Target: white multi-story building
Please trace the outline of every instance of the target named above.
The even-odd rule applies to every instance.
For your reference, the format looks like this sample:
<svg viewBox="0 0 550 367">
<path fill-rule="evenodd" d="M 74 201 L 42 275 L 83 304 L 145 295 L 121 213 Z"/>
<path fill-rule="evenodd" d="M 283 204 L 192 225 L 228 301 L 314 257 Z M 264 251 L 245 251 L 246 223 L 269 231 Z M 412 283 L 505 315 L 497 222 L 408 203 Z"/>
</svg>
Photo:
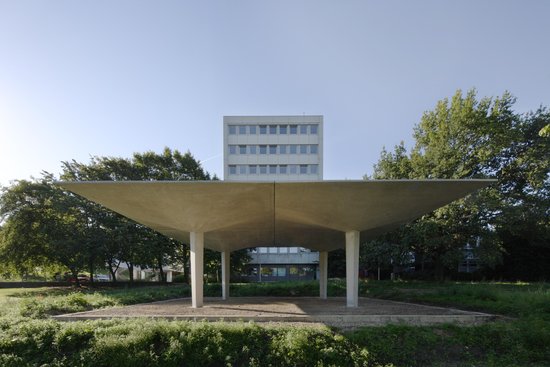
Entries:
<svg viewBox="0 0 550 367">
<path fill-rule="evenodd" d="M 224 180 L 231 181 L 315 181 L 322 180 L 323 174 L 323 116 L 304 116 L 224 116 Z M 250 252 L 251 261 L 247 272 L 249 280 L 266 281 L 300 279 L 312 279 L 316 277 L 320 253 L 297 247 L 258 247 Z"/>
<path fill-rule="evenodd" d="M 323 173 L 323 116 L 307 116 L 224 116 L 224 179 L 230 181 L 305 181 L 322 180 Z"/>
</svg>

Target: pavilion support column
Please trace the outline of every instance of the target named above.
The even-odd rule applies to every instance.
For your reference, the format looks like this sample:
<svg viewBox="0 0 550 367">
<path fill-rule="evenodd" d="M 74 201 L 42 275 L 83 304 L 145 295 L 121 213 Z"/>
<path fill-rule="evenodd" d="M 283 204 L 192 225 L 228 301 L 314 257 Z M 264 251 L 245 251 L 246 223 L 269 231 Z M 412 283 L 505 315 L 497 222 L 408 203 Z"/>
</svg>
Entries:
<svg viewBox="0 0 550 367">
<path fill-rule="evenodd" d="M 346 241 L 346 245 L 345 249 L 346 255 L 346 283 L 347 303 L 347 307 L 358 307 L 358 291 L 359 253 L 360 235 L 359 231 L 349 231 L 345 233 Z"/>
<path fill-rule="evenodd" d="M 230 251 L 226 250 L 221 252 L 221 262 L 222 284 L 222 299 L 226 301 L 229 297 L 230 275 Z"/>
<path fill-rule="evenodd" d="M 191 232 L 190 235 L 191 280 L 192 308 L 198 308 L 203 306 L 203 276 L 204 272 L 203 268 L 204 262 L 204 232 Z"/>
<path fill-rule="evenodd" d="M 319 287 L 320 285 L 319 293 L 321 299 L 327 299 L 327 290 L 328 268 L 328 251 L 320 251 L 319 254 Z"/>
</svg>

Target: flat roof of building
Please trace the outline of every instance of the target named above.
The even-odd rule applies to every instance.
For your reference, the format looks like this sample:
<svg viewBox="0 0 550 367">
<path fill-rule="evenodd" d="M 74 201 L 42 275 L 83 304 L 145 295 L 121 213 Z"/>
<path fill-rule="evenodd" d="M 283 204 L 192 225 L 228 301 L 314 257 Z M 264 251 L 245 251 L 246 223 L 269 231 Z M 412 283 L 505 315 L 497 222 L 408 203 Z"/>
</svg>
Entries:
<svg viewBox="0 0 550 367">
<path fill-rule="evenodd" d="M 204 247 L 219 251 L 231 251 L 251 247 L 299 246 L 321 251 L 328 251 L 345 247 L 345 231 L 360 231 L 361 241 L 369 240 L 486 186 L 496 181 L 483 179 L 461 180 L 439 180 L 384 180 L 350 181 L 281 182 L 191 181 L 141 181 L 57 182 L 60 186 L 177 240 L 189 243 L 190 232 L 204 232 Z"/>
</svg>

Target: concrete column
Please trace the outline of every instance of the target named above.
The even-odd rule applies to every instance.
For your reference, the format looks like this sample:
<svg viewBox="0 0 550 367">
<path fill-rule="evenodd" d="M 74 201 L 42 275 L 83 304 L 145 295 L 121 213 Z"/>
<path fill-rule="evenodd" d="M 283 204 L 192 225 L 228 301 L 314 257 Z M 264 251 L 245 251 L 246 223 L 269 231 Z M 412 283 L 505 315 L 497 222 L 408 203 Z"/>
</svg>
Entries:
<svg viewBox="0 0 550 367">
<path fill-rule="evenodd" d="M 360 235 L 359 231 L 349 231 L 345 233 L 346 241 L 346 283 L 347 303 L 347 307 L 358 307 L 358 284 L 359 256 Z"/>
<path fill-rule="evenodd" d="M 221 254 L 221 260 L 222 282 L 222 298 L 223 300 L 227 300 L 229 296 L 230 276 L 230 251 L 223 251 Z"/>
<path fill-rule="evenodd" d="M 174 280 L 172 278 L 173 276 L 173 272 L 170 270 L 169 269 L 166 273 L 166 282 L 170 283 Z"/>
<path fill-rule="evenodd" d="M 204 233 L 200 232 L 190 232 L 190 246 L 191 268 L 191 282 L 192 304 L 192 308 L 198 308 L 203 306 L 203 276 L 204 272 L 203 268 L 204 258 Z"/>
<path fill-rule="evenodd" d="M 320 251 L 319 254 L 319 280 L 320 290 L 319 294 L 321 299 L 327 299 L 327 290 L 328 268 L 328 251 Z"/>
</svg>

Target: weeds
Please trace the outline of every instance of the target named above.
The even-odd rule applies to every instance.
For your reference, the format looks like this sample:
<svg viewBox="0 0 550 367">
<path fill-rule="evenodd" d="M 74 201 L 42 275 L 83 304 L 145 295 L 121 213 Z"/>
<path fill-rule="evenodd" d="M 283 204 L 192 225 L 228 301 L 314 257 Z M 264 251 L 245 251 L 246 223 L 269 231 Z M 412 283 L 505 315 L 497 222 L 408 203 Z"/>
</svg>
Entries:
<svg viewBox="0 0 550 367">
<path fill-rule="evenodd" d="M 388 364 L 396 366 L 550 366 L 550 286 L 545 283 L 472 283 L 388 282 L 360 282 L 360 294 L 366 296 L 450 306 L 507 315 L 516 319 L 468 327 L 445 325 L 426 327 L 395 325 L 362 328 L 345 334 L 324 330 L 292 327 L 272 328 L 249 324 L 170 322 L 158 320 L 122 320 L 62 323 L 49 319 L 50 315 L 189 296 L 189 287 L 185 285 L 163 286 L 126 289 L 51 289 L 9 293 L 5 290 L 0 297 L 0 366 L 32 366 L 37 365 L 60 366 L 239 366 L 373 366 Z M 318 282 L 231 284 L 231 296 L 318 296 Z M 334 279 L 329 281 L 328 290 L 330 296 L 345 296 L 345 281 Z M 220 296 L 220 284 L 205 284 L 205 296 Z"/>
</svg>

